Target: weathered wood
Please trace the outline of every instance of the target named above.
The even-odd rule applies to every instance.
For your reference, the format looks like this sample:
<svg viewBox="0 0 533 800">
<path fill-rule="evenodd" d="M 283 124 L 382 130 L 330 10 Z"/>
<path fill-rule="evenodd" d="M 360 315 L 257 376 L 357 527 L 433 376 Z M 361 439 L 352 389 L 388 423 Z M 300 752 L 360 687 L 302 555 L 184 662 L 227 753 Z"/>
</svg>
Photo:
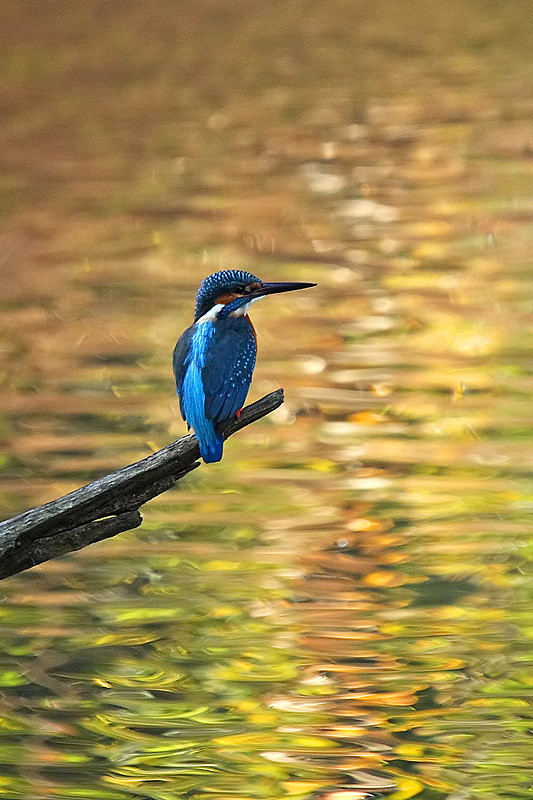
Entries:
<svg viewBox="0 0 533 800">
<path fill-rule="evenodd" d="M 170 488 L 182 477 L 200 465 L 198 445 L 194 434 L 183 437 L 141 460 L 109 474 L 58 499 L 32 509 L 0 523 L 0 580 L 42 562 L 140 525 L 143 520 L 138 510 L 141 505 Z M 225 438 L 273 411 L 283 403 L 283 390 L 279 389 L 244 408 L 239 418 L 222 425 L 221 432 Z"/>
</svg>

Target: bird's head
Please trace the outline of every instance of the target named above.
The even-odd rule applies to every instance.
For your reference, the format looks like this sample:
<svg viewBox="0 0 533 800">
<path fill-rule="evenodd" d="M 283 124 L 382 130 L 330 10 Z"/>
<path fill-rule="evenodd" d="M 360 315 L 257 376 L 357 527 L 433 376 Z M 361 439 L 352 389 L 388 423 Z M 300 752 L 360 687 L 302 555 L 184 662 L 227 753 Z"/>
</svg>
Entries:
<svg viewBox="0 0 533 800">
<path fill-rule="evenodd" d="M 269 294 L 278 293 L 312 287 L 317 284 L 302 282 L 288 282 L 268 283 L 248 272 L 241 270 L 224 270 L 212 274 L 205 278 L 200 285 L 196 298 L 195 313 L 195 322 L 208 313 L 216 306 L 222 305 L 226 316 L 231 313 L 238 314 L 245 314 L 250 304 Z"/>
</svg>

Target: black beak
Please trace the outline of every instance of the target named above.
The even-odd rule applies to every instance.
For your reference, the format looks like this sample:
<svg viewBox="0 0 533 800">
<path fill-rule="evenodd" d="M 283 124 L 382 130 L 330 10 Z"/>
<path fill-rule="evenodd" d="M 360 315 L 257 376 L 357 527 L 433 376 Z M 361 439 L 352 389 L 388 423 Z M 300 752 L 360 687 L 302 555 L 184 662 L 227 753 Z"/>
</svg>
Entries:
<svg viewBox="0 0 533 800">
<path fill-rule="evenodd" d="M 262 283 L 258 288 L 251 291 L 249 295 L 251 299 L 265 296 L 271 294 L 286 292 L 291 291 L 313 287 L 318 285 L 314 283 L 302 282 L 281 282 L 277 283 Z"/>
</svg>

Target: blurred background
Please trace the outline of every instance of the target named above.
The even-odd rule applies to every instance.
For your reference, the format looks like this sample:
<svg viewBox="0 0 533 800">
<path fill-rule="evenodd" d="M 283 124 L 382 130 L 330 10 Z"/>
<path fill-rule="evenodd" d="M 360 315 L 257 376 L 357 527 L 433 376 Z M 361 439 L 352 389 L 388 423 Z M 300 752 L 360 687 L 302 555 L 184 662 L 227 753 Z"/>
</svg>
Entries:
<svg viewBox="0 0 533 800">
<path fill-rule="evenodd" d="M 533 35 L 530 2 L 313 0 L 256 3 L 218 0 L 56 0 L 40 3 L 22 0 L 0 4 L 0 305 L 0 503 L 2 518 L 11 516 L 142 457 L 184 433 L 169 364 L 175 340 L 191 320 L 195 291 L 203 276 L 222 267 L 243 267 L 268 280 L 316 280 L 317 290 L 267 299 L 253 309 L 260 352 L 250 399 L 284 386 L 285 406 L 229 440 L 222 463 L 201 468 L 145 508 L 143 527 L 3 582 L 0 588 L 0 794 L 3 799 L 217 800 L 512 799 L 531 796 L 532 672 L 532 401 Z"/>
</svg>

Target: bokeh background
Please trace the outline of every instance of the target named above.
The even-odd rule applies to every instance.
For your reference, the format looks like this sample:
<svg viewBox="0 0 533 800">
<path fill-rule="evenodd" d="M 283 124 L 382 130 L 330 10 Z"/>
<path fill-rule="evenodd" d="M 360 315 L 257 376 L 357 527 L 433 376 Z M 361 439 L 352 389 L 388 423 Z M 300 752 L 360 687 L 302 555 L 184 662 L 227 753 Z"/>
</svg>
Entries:
<svg viewBox="0 0 533 800">
<path fill-rule="evenodd" d="M 368 798 L 439 800 L 510 800 L 532 796 L 532 404 L 533 34 L 529 1 L 313 0 L 135 0 L 5 0 L 0 6 L 0 430 L 0 513 L 7 518 L 145 455 L 182 434 L 169 361 L 176 338 L 191 320 L 195 289 L 203 276 L 222 267 L 244 267 L 267 279 L 317 281 L 317 290 L 266 299 L 253 309 L 260 351 L 251 398 L 283 385 L 287 401 L 279 411 L 230 439 L 221 464 L 202 468 L 146 507 L 143 527 L 3 582 L 0 588 L 0 795 L 3 799 L 178 800 L 362 800 Z"/>
</svg>

